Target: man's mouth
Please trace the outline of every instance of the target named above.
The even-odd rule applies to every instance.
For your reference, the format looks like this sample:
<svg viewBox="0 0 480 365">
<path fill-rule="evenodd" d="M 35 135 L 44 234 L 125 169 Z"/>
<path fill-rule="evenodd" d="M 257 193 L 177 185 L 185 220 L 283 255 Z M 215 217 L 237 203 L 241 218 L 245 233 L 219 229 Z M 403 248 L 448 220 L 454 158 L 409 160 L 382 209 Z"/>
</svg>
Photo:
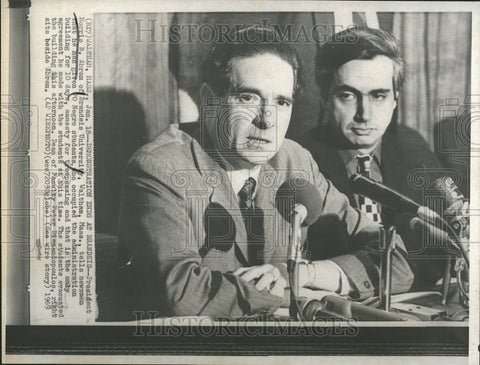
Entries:
<svg viewBox="0 0 480 365">
<path fill-rule="evenodd" d="M 256 143 L 271 143 L 271 141 L 264 138 L 263 138 L 256 136 L 248 136 L 247 139 Z"/>
<path fill-rule="evenodd" d="M 351 129 L 355 134 L 360 135 L 369 135 L 371 132 L 375 130 L 375 128 L 365 127 L 352 127 Z"/>
</svg>

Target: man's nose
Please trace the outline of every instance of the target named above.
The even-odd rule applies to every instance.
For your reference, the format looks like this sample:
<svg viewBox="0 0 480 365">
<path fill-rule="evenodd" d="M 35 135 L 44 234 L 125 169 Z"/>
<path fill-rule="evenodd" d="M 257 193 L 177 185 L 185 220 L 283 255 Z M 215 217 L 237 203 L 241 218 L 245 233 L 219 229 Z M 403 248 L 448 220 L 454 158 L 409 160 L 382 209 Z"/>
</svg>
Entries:
<svg viewBox="0 0 480 365">
<path fill-rule="evenodd" d="M 266 103 L 262 103 L 257 109 L 257 113 L 256 116 L 252 122 L 257 128 L 262 129 L 267 129 L 271 128 L 275 125 L 274 114 L 275 111 L 273 106 L 271 105 L 267 105 Z"/>
<path fill-rule="evenodd" d="M 368 122 L 371 118 L 371 103 L 369 98 L 363 96 L 358 101 L 356 114 L 354 118 L 355 121 L 360 123 L 363 122 Z"/>
</svg>

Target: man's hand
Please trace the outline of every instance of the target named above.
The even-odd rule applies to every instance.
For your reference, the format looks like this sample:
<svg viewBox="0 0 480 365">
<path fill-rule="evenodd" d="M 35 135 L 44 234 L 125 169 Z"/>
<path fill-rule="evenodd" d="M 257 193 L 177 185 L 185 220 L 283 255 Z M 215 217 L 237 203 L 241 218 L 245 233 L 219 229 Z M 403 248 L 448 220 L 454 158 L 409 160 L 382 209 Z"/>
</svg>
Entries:
<svg viewBox="0 0 480 365">
<path fill-rule="evenodd" d="M 255 288 L 260 291 L 266 289 L 269 293 L 284 298 L 284 291 L 287 281 L 281 274 L 278 268 L 270 264 L 264 264 L 264 265 L 249 267 L 238 268 L 233 274 L 255 285 Z"/>
<path fill-rule="evenodd" d="M 322 260 L 307 264 L 302 264 L 298 265 L 299 275 L 299 287 L 305 287 L 316 290 L 325 290 L 338 293 L 344 295 L 349 293 L 351 289 L 347 276 L 338 265 L 329 260 Z"/>
</svg>

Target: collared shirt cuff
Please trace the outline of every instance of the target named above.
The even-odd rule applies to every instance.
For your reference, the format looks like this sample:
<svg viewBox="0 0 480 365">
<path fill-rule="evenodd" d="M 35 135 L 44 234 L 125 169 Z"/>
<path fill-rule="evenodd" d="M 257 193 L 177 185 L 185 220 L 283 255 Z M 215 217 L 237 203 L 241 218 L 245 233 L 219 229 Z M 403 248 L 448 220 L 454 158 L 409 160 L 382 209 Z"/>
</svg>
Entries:
<svg viewBox="0 0 480 365">
<path fill-rule="evenodd" d="M 316 289 L 320 289 L 332 291 L 337 293 L 341 295 L 346 295 L 350 293 L 352 289 L 349 281 L 348 277 L 338 264 L 330 260 L 322 260 L 318 261 L 314 261 L 311 265 L 315 266 L 314 267 L 314 280 L 309 287 Z"/>
<path fill-rule="evenodd" d="M 333 264 L 338 270 L 340 274 L 340 279 L 339 288 L 336 292 L 341 295 L 348 295 L 351 293 L 352 289 L 351 284 L 350 286 L 349 280 L 346 274 L 341 267 L 334 262 L 330 260 L 326 260 Z"/>
</svg>

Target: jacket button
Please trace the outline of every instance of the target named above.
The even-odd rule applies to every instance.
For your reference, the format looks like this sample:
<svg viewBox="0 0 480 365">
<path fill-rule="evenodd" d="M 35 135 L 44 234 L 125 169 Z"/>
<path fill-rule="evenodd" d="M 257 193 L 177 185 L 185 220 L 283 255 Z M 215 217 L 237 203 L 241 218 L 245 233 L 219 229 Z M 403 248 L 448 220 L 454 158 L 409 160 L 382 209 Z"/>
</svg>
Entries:
<svg viewBox="0 0 480 365">
<path fill-rule="evenodd" d="M 364 285 L 366 288 L 370 288 L 371 285 L 370 285 L 369 281 L 364 281 Z"/>
</svg>

